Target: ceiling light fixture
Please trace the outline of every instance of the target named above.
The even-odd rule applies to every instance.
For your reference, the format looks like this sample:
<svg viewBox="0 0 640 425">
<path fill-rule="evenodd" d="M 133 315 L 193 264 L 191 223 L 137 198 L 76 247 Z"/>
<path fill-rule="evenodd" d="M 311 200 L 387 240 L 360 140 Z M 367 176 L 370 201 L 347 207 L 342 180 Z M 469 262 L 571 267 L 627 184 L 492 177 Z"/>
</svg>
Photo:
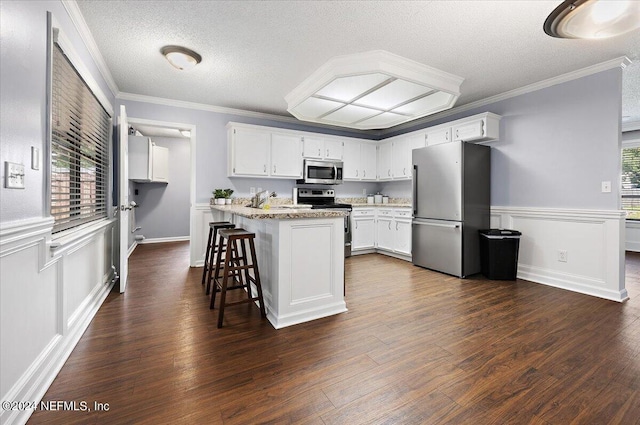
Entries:
<svg viewBox="0 0 640 425">
<path fill-rule="evenodd" d="M 381 50 L 357 54 L 334 57 L 312 74 L 285 97 L 289 112 L 300 120 L 358 129 L 380 129 L 387 128 L 451 108 L 460 95 L 459 88 L 464 79 L 457 76 Z"/>
<path fill-rule="evenodd" d="M 169 62 L 171 65 L 180 70 L 188 70 L 194 67 L 201 62 L 202 58 L 199 54 L 191 50 L 181 46 L 166 46 L 161 49 L 161 52 Z"/>
<path fill-rule="evenodd" d="M 627 0 L 568 0 L 562 2 L 546 19 L 543 26 L 545 33 L 553 37 L 562 38 L 573 38 L 596 39 L 613 37 L 640 28 L 640 2 Z"/>
<path fill-rule="evenodd" d="M 179 130 L 179 131 L 182 135 L 183 136 L 187 138 L 189 138 L 191 135 L 191 131 L 189 130 Z"/>
</svg>

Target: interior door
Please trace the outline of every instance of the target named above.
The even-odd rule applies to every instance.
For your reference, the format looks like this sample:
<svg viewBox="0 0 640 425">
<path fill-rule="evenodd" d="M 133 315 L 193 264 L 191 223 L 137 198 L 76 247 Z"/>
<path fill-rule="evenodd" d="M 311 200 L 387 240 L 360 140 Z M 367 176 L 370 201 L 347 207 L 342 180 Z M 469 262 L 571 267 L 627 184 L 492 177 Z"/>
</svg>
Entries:
<svg viewBox="0 0 640 425">
<path fill-rule="evenodd" d="M 128 121 L 126 113 L 125 106 L 121 104 L 118 124 L 119 146 L 119 244 L 119 289 L 120 293 L 124 292 L 126 287 L 128 276 L 128 243 L 129 221 L 129 212 L 131 208 L 129 205 L 128 180 Z"/>
</svg>

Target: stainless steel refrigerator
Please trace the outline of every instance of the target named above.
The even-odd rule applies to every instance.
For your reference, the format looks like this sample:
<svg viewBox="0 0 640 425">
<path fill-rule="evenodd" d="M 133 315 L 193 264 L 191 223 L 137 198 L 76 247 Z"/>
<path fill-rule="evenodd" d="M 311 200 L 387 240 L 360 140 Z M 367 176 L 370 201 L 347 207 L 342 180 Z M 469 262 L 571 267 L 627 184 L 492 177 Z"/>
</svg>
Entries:
<svg viewBox="0 0 640 425">
<path fill-rule="evenodd" d="M 413 150 L 412 158 L 413 170 L 413 207 L 412 238 L 412 264 L 460 277 L 465 277 L 481 271 L 479 234 L 477 230 L 490 228 L 490 147 L 466 142 L 450 142 Z"/>
</svg>

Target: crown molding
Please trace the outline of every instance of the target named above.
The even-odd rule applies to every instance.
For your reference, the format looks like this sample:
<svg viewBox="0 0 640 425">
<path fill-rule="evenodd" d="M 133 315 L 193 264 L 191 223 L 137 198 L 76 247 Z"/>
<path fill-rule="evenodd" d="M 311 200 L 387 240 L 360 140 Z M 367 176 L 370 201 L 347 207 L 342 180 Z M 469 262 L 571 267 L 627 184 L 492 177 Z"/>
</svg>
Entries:
<svg viewBox="0 0 640 425">
<path fill-rule="evenodd" d="M 379 136 L 379 132 L 367 131 L 352 129 L 346 129 L 339 127 L 301 121 L 293 117 L 272 114 L 218 106 L 206 104 L 184 101 L 170 99 L 124 92 L 119 92 L 116 96 L 117 99 L 129 101 L 141 102 L 181 108 L 192 109 L 225 114 L 255 118 L 297 124 L 312 127 L 328 129 L 345 132 L 354 133 L 354 135 Z"/>
<path fill-rule="evenodd" d="M 381 136 L 383 137 L 387 134 L 414 127 L 456 114 L 518 96 L 563 83 L 619 67 L 623 69 L 627 66 L 631 64 L 631 60 L 625 56 L 622 56 L 617 58 L 574 71 L 567 73 L 525 86 L 457 107 L 420 119 L 412 121 L 387 129 L 383 130 Z"/>
<path fill-rule="evenodd" d="M 63 5 L 86 47 L 95 63 L 101 75 L 107 84 L 113 95 L 115 96 L 119 93 L 119 89 L 104 59 L 78 6 L 76 0 L 61 0 Z"/>
</svg>

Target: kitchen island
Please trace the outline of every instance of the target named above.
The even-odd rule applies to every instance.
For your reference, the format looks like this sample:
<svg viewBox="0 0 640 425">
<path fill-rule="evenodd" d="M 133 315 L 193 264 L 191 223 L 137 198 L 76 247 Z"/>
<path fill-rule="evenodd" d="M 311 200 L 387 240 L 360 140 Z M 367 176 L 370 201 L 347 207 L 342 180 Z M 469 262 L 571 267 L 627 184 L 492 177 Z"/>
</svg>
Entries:
<svg viewBox="0 0 640 425">
<path fill-rule="evenodd" d="M 268 209 L 259 209 L 233 205 L 211 205 L 213 221 L 225 220 L 256 234 L 256 252 L 268 320 L 277 329 L 340 313 L 347 311 L 344 295 L 344 218 L 349 212 L 324 209 L 302 209 L 279 207 Z"/>
</svg>

